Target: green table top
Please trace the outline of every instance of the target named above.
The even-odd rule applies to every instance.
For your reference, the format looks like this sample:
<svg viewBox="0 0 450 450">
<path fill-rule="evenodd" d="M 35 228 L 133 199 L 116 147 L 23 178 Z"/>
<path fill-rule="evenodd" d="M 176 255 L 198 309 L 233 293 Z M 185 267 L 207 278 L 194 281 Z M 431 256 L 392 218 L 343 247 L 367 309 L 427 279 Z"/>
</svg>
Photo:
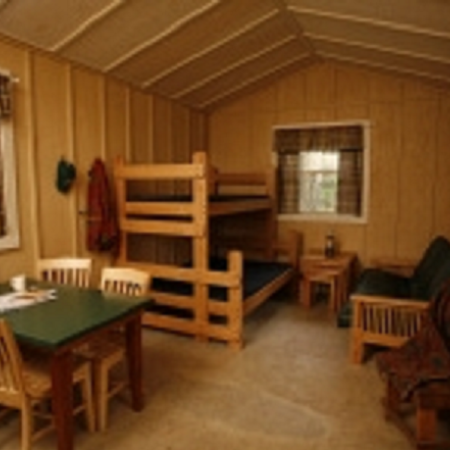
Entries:
<svg viewBox="0 0 450 450">
<path fill-rule="evenodd" d="M 54 288 L 56 292 L 56 299 L 23 308 L 2 313 L 1 315 L 7 319 L 18 340 L 49 349 L 55 349 L 87 333 L 117 320 L 146 306 L 150 303 L 149 299 L 124 296 L 113 294 L 105 294 L 97 289 L 84 289 L 66 286 L 48 285 L 41 285 L 43 289 Z M 0 285 L 0 294 L 11 290 L 5 285 Z"/>
</svg>

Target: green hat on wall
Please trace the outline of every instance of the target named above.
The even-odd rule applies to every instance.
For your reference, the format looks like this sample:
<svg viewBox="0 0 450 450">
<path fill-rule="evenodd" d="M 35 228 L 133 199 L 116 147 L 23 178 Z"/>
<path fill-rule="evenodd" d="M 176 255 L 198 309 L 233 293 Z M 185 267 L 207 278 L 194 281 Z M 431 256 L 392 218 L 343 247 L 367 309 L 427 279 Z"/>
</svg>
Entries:
<svg viewBox="0 0 450 450">
<path fill-rule="evenodd" d="M 64 193 L 68 193 L 72 185 L 76 178 L 76 170 L 75 166 L 71 163 L 67 162 L 64 158 L 61 158 L 57 165 L 56 182 L 56 187 L 59 192 Z"/>
</svg>

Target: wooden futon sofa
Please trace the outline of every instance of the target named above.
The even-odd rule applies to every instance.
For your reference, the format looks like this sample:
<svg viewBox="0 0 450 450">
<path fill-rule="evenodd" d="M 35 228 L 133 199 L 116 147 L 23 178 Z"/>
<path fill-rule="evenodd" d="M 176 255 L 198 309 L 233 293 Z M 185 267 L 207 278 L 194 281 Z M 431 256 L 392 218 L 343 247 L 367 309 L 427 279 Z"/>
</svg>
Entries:
<svg viewBox="0 0 450 450">
<path fill-rule="evenodd" d="M 444 282 L 450 278 L 450 243 L 446 237 L 438 236 L 432 240 L 419 262 L 412 269 L 412 273 L 408 276 L 403 273 L 395 273 L 385 267 L 374 267 L 363 270 L 348 303 L 344 305 L 338 316 L 338 326 L 351 328 L 350 358 L 354 363 L 359 363 L 363 360 L 365 346 L 369 344 L 390 347 L 398 347 L 415 334 L 421 326 L 424 313 L 428 306 L 428 301 L 436 295 Z"/>
</svg>

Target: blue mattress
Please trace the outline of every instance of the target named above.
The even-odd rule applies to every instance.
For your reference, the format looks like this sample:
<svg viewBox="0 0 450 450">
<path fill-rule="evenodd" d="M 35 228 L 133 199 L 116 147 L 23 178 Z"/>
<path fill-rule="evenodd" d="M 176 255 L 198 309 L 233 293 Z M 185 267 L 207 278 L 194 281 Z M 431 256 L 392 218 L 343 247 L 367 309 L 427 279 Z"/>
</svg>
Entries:
<svg viewBox="0 0 450 450">
<path fill-rule="evenodd" d="M 250 297 L 272 281 L 291 269 L 291 265 L 287 263 L 249 260 L 251 261 L 244 261 L 243 272 L 243 295 L 244 299 Z M 193 288 L 190 283 L 159 279 L 156 278 L 152 280 L 152 290 L 181 295 L 192 295 Z M 227 298 L 227 288 L 216 286 L 211 286 L 209 290 L 209 298 L 224 302 Z M 214 258 L 210 260 L 210 269 L 214 271 L 227 271 L 227 259 Z"/>
</svg>

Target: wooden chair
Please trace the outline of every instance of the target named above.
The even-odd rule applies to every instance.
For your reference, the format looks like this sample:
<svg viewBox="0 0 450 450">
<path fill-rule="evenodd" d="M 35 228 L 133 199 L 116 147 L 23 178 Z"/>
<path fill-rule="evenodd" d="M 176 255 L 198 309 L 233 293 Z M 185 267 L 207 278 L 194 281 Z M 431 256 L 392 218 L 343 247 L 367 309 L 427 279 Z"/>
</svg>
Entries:
<svg viewBox="0 0 450 450">
<path fill-rule="evenodd" d="M 123 376 L 118 379 L 114 379 L 112 371 L 124 362 L 126 353 L 125 348 L 124 336 L 121 330 L 116 331 L 103 338 L 97 340 L 90 346 L 88 356 L 93 363 L 94 377 L 94 394 L 96 407 L 97 427 L 98 431 L 105 431 L 107 423 L 107 411 L 109 399 L 123 390 L 128 384 Z M 148 291 L 150 280 L 150 275 L 146 272 L 130 268 L 103 268 L 101 276 L 100 288 L 105 294 L 112 293 L 121 294 L 131 296 L 142 296 Z"/>
<path fill-rule="evenodd" d="M 33 442 L 42 437 L 54 429 L 54 422 L 50 413 L 46 412 L 45 406 L 51 398 L 52 390 L 48 361 L 44 358 L 29 360 L 23 360 L 22 356 L 14 336 L 8 324 L 5 319 L 0 319 L 0 404 L 9 409 L 19 410 L 21 415 L 21 450 L 29 450 Z M 81 387 L 82 404 L 74 408 L 74 414 L 84 413 L 89 431 L 95 431 L 95 425 L 91 385 L 91 367 L 88 361 L 74 363 L 73 384 Z M 45 425 L 37 428 L 34 422 L 35 417 L 44 418 Z"/>
<path fill-rule="evenodd" d="M 51 258 L 38 260 L 37 265 L 37 275 L 40 280 L 61 284 L 67 284 L 82 287 L 89 287 L 91 275 L 92 261 L 88 258 L 64 257 L 60 258 Z"/>
</svg>

